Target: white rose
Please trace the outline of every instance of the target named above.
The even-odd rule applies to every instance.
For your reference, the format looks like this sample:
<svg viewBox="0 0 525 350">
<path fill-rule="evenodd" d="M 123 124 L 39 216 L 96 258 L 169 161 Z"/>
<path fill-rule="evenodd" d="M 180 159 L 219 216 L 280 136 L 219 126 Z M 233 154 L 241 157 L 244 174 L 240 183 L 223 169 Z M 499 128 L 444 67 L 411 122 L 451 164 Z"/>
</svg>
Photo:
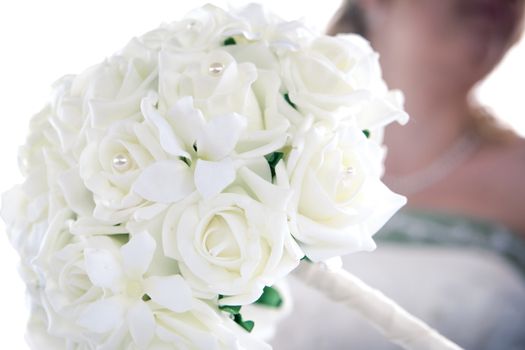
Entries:
<svg viewBox="0 0 525 350">
<path fill-rule="evenodd" d="M 81 315 L 82 310 L 104 297 L 104 289 L 92 284 L 86 271 L 85 256 L 86 249 L 104 249 L 118 252 L 119 245 L 118 240 L 100 236 L 90 238 L 75 236 L 69 230 L 72 220 L 70 211 L 65 209 L 54 217 L 50 224 L 38 255 L 33 261 L 34 266 L 39 276 L 38 296 L 33 295 L 33 300 L 38 300 L 45 311 L 47 322 L 47 331 L 51 337 L 63 338 L 67 343 L 94 344 L 97 340 L 86 332 L 85 328 L 77 324 L 77 320 Z"/>
<path fill-rule="evenodd" d="M 235 12 L 246 24 L 247 29 L 242 30 L 240 33 L 231 33 L 236 35 L 232 36 L 242 44 L 253 42 L 261 42 L 272 49 L 275 52 L 297 50 L 308 43 L 314 36 L 313 31 L 300 21 L 284 21 L 274 13 L 270 12 L 267 8 L 259 4 L 252 3 L 240 8 Z"/>
<path fill-rule="evenodd" d="M 79 343 L 72 339 L 64 338 L 50 334 L 49 327 L 50 322 L 49 317 L 45 310 L 38 304 L 33 302 L 30 306 L 30 317 L 27 326 L 27 331 L 25 337 L 30 349 L 64 349 L 87 350 L 94 350 L 94 345 L 87 343 Z"/>
<path fill-rule="evenodd" d="M 59 136 L 53 128 L 49 119 L 53 116 L 53 112 L 51 104 L 47 104 L 43 109 L 31 118 L 29 126 L 29 132 L 24 145 L 20 147 L 18 156 L 19 166 L 23 176 L 27 177 L 32 172 L 38 172 L 49 163 L 45 153 L 51 151 L 56 155 L 57 151 L 60 147 L 60 141 Z M 62 156 L 63 163 L 67 163 L 66 158 Z"/>
<path fill-rule="evenodd" d="M 87 141 L 94 129 L 105 129 L 114 122 L 126 119 L 141 120 L 140 109 L 141 100 L 148 90 L 155 86 L 157 79 L 157 52 L 146 47 L 136 40 L 133 40 L 117 54 L 75 76 L 66 76 L 58 80 L 53 86 L 54 92 L 50 122 L 59 136 L 61 151 L 71 156 L 77 161 Z"/>
<path fill-rule="evenodd" d="M 360 109 L 362 104 L 377 94 L 386 92 L 386 87 L 381 78 L 381 72 L 378 60 L 378 56 L 365 40 L 355 35 L 343 37 L 334 37 L 322 36 L 312 41 L 310 45 L 303 50 L 286 52 L 281 58 L 281 73 L 291 101 L 303 114 L 312 114 L 318 119 L 325 119 L 336 121 L 349 115 Z"/>
<path fill-rule="evenodd" d="M 36 256 L 29 260 L 21 259 L 31 265 L 35 280 L 28 284 L 28 290 L 33 304 L 31 318 L 29 324 L 29 342 L 34 349 L 46 348 L 42 344 L 55 343 L 64 345 L 54 348 L 95 349 L 95 343 L 103 341 L 98 337 L 90 333 L 76 322 L 81 315 L 82 310 L 103 297 L 104 290 L 92 284 L 86 271 L 84 254 L 86 249 L 103 249 L 118 252 L 118 236 L 114 239 L 101 236 L 89 238 L 76 236 L 70 231 L 75 215 L 70 209 L 64 208 L 50 220 L 43 240 Z M 45 336 L 41 331 L 44 326 Z"/>
<path fill-rule="evenodd" d="M 6 229 L 11 244 L 17 251 L 20 257 L 20 264 L 19 271 L 31 292 L 32 288 L 38 288 L 40 282 L 34 266 L 33 261 L 37 256 L 48 233 L 50 221 L 66 209 L 71 217 L 75 215 L 68 207 L 57 185 L 53 189 L 49 189 L 46 176 L 46 166 L 37 169 L 31 168 L 31 174 L 24 183 L 13 188 L 2 195 L 2 205 L 1 216 L 6 225 Z"/>
<path fill-rule="evenodd" d="M 151 31 L 143 35 L 140 39 L 146 42 L 158 42 L 162 41 L 162 46 L 174 51 L 185 52 L 202 52 L 207 51 L 211 48 L 216 48 L 224 46 L 224 42 L 228 37 L 244 31 L 249 28 L 247 23 L 240 18 L 231 13 L 211 4 L 207 4 L 190 12 L 181 20 L 162 24 L 160 28 Z"/>
<path fill-rule="evenodd" d="M 350 123 L 344 123 L 335 131 L 316 124 L 304 136 L 299 138 L 288 158 L 288 169 L 291 187 L 295 193 L 293 212 L 297 211 L 297 215 L 292 222 L 292 233 L 310 259 L 317 261 L 362 250 L 373 250 L 375 246 L 372 236 L 406 202 L 405 198 L 390 191 L 380 180 L 382 169 L 382 151 L 376 142 L 367 139 L 360 129 Z"/>
<path fill-rule="evenodd" d="M 77 168 L 73 166 L 74 162 L 71 158 L 61 152 L 59 136 L 51 125 L 49 119 L 53 115 L 52 109 L 49 105 L 31 119 L 29 134 L 25 144 L 21 147 L 19 155 L 20 169 L 26 180 L 2 195 L 2 204 L 1 215 L 6 225 L 7 232 L 11 243 L 21 257 L 19 271 L 31 294 L 40 287 L 40 279 L 35 269 L 34 260 L 39 253 L 48 233 L 52 220 L 62 212 L 67 210 L 69 218 L 80 214 L 89 215 L 93 208 L 93 203 L 87 191 L 79 179 Z"/>
<path fill-rule="evenodd" d="M 167 310 L 159 308 L 153 311 L 157 322 L 155 335 L 149 348 L 157 350 L 185 349 L 208 350 L 271 350 L 270 346 L 245 331 L 226 316 L 218 314 L 216 310 L 202 301 L 194 300 L 193 307 L 191 311 L 180 314 L 176 314 Z M 136 350 L 140 349 L 128 336 L 115 348 L 130 350 Z"/>
<path fill-rule="evenodd" d="M 72 226 L 72 220 L 68 219 L 70 211 L 65 210 L 56 217 L 50 225 L 45 241 L 36 260 L 37 270 L 42 273 L 40 293 L 33 293 L 32 299 L 41 303 L 34 305 L 30 325 L 31 336 L 29 342 L 36 347 L 46 344 L 54 344 L 56 348 L 72 347 L 76 349 L 144 349 L 148 348 L 171 349 L 175 346 L 192 346 L 201 349 L 249 349 L 256 348 L 267 349 L 264 345 L 239 332 L 239 326 L 219 314 L 210 306 L 191 297 L 191 291 L 179 275 L 151 276 L 150 271 L 159 270 L 158 266 L 152 266 L 156 248 L 155 240 L 148 233 L 135 233 L 127 244 L 120 246 L 118 235 L 113 239 L 103 236 L 86 237 L 72 235 L 68 228 Z M 258 347 L 241 346 L 243 337 L 252 345 L 256 343 Z M 171 271 L 177 271 L 177 266 L 171 262 Z M 161 267 L 161 271 L 168 273 L 168 269 Z"/>
<path fill-rule="evenodd" d="M 71 90 L 72 96 L 81 95 L 84 103 L 88 109 L 88 115 L 90 127 L 104 129 L 116 121 L 127 119 L 141 120 L 140 111 L 140 104 L 142 99 L 148 91 L 156 86 L 158 74 L 157 67 L 157 53 L 148 51 L 141 47 L 139 52 L 125 52 L 129 57 L 115 55 L 76 78 Z"/>
<path fill-rule="evenodd" d="M 238 63 L 233 56 L 225 50 L 215 50 L 208 53 L 201 52 L 193 54 L 173 52 L 166 49 L 161 51 L 159 59 L 159 88 L 160 102 L 159 107 L 161 111 L 168 108 L 174 104 L 181 98 L 187 96 L 193 96 L 195 107 L 202 111 L 206 119 L 228 113 L 237 113 L 243 115 L 247 118 L 249 129 L 261 129 L 263 124 L 259 105 L 251 88 L 252 83 L 257 79 L 257 69 L 253 63 Z"/>
<path fill-rule="evenodd" d="M 161 46 L 157 43 L 162 42 L 164 47 L 168 47 L 172 50 L 183 52 L 202 52 L 210 49 L 228 45 L 243 44 L 259 41 L 265 42 L 274 49 L 297 49 L 305 37 L 311 37 L 312 33 L 304 27 L 304 24 L 298 21 L 290 22 L 285 22 L 277 16 L 260 5 L 252 4 L 243 7 L 237 10 L 233 9 L 226 11 L 210 3 L 187 14 L 183 20 L 165 24 L 159 28 L 143 35 L 140 39 L 156 47 Z"/>
<path fill-rule="evenodd" d="M 303 255 L 290 235 L 285 210 L 290 195 L 288 191 L 274 185 L 251 170 L 245 167 L 238 171 L 245 184 L 237 183 L 226 191 L 208 200 L 182 206 L 173 205 L 166 215 L 163 230 L 163 244 L 165 255 L 179 261 L 181 272 L 199 295 L 209 299 L 219 294 L 225 297 L 218 302 L 224 305 L 241 305 L 253 303 L 259 298 L 265 286 L 271 285 L 294 269 Z M 255 194 L 257 200 L 249 196 L 248 191 Z"/>
<path fill-rule="evenodd" d="M 74 161 L 78 160 L 79 152 L 86 144 L 85 136 L 80 133 L 85 127 L 87 117 L 84 109 L 82 96 L 72 94 L 72 86 L 80 81 L 82 76 L 66 75 L 56 81 L 53 85 L 53 93 L 50 106 L 50 114 L 48 117 L 48 121 L 51 125 L 59 143 L 53 146 L 58 150 L 65 154 Z M 84 75 L 91 73 L 91 70 L 87 70 Z"/>
<path fill-rule="evenodd" d="M 28 178 L 24 184 L 15 187 L 2 195 L 2 218 L 6 224 L 7 232 L 11 243 L 23 259 L 30 260 L 36 256 L 40 247 L 48 226 L 48 220 L 50 200 L 49 192 L 45 185 L 40 188 L 41 182 L 34 178 Z"/>
<path fill-rule="evenodd" d="M 80 159 L 80 175 L 86 186 L 93 194 L 96 205 L 93 215 L 97 219 L 117 224 L 129 219 L 131 215 L 140 215 L 139 209 L 153 205 L 149 197 L 144 195 L 148 184 L 143 181 L 137 183 L 143 176 L 147 176 L 151 165 L 155 165 L 167 170 L 169 177 L 161 177 L 150 183 L 149 186 L 164 187 L 161 197 L 155 199 L 162 204 L 182 199 L 193 190 L 192 171 L 185 162 L 177 158 L 170 160 L 161 147 L 156 136 L 151 128 L 144 122 L 125 121 L 112 125 L 101 139 L 94 139 L 84 150 Z"/>
<path fill-rule="evenodd" d="M 373 139 L 378 133 L 382 134 L 386 126 L 395 121 L 403 125 L 407 123 L 409 119 L 408 114 L 403 110 L 404 98 L 402 93 L 397 90 L 392 90 L 380 97 L 375 97 L 363 105 L 361 109 L 355 113 L 355 119 L 358 126 L 363 130 L 368 130 Z M 378 139 L 378 143 L 382 143 L 382 139 Z"/>
</svg>

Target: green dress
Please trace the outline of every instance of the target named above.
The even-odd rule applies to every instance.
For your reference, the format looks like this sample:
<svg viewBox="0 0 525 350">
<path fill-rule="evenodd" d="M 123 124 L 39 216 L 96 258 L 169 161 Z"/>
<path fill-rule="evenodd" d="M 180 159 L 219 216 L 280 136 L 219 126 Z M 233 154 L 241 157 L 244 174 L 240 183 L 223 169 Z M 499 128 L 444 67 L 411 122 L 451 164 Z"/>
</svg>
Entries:
<svg viewBox="0 0 525 350">
<path fill-rule="evenodd" d="M 386 242 L 396 244 L 425 245 L 444 247 L 463 247 L 467 249 L 481 249 L 495 252 L 503 257 L 519 271 L 525 279 L 525 241 L 516 233 L 512 232 L 504 226 L 496 223 L 475 218 L 443 213 L 411 209 L 404 209 L 389 222 L 375 237 L 378 243 Z"/>
</svg>

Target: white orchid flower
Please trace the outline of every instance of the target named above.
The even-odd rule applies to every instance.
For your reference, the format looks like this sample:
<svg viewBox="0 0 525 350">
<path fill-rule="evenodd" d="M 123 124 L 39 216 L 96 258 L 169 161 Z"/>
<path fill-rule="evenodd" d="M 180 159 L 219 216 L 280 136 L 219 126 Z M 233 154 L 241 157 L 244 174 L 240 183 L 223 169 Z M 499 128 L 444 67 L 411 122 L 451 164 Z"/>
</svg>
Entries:
<svg viewBox="0 0 525 350">
<path fill-rule="evenodd" d="M 140 349 L 147 349 L 155 334 L 156 324 L 148 299 L 157 304 L 175 313 L 186 312 L 192 308 L 192 292 L 180 275 L 164 276 L 153 276 L 145 277 L 154 254 L 156 243 L 149 233 L 145 232 L 133 235 L 128 243 L 121 247 L 119 257 L 107 250 L 93 249 L 85 249 L 85 262 L 88 275 L 93 284 L 105 289 L 110 296 L 92 303 L 84 311 L 78 321 L 79 325 L 83 326 L 95 333 L 104 334 L 118 329 L 123 325 L 127 327 L 134 342 Z"/>
</svg>

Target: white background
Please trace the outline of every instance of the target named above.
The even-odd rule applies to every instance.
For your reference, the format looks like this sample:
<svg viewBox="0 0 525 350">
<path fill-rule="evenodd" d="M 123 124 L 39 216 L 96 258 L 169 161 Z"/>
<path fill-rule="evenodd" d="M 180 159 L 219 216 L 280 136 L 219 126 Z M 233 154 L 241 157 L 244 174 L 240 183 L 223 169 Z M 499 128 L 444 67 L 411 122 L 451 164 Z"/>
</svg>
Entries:
<svg viewBox="0 0 525 350">
<path fill-rule="evenodd" d="M 125 45 L 130 38 L 157 27 L 161 23 L 178 19 L 189 10 L 208 1 L 187 1 L 168 0 L 128 1 L 92 0 L 87 1 L 65 0 L 19 0 L 0 2 L 0 42 L 2 46 L 0 56 L 0 165 L 0 193 L 21 181 L 18 174 L 16 155 L 18 146 L 24 142 L 28 121 L 45 103 L 52 82 L 67 73 L 78 73 L 103 59 Z M 496 71 L 481 87 L 479 94 L 480 99 L 525 136 L 525 128 L 523 87 L 525 72 L 525 43 L 522 43 L 513 50 Z M 7 240 L 2 223 L 0 225 L 0 349 L 27 349 L 23 339 L 26 318 L 24 288 L 17 274 L 17 257 Z M 339 4 L 339 0 L 305 1 L 265 0 L 265 4 L 286 19 L 304 17 L 311 24 L 321 29 Z M 209 1 L 224 7 L 226 1 Z M 240 4 L 246 1 L 229 1 L 233 4 Z"/>
</svg>

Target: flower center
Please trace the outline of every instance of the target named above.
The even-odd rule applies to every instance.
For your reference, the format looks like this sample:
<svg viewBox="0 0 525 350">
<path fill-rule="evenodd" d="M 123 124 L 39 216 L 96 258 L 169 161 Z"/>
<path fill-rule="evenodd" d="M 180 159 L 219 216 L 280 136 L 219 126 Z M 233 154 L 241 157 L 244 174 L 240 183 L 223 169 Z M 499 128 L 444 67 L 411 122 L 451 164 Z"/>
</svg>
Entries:
<svg viewBox="0 0 525 350">
<path fill-rule="evenodd" d="M 344 185 L 349 185 L 354 178 L 354 176 L 356 173 L 356 171 L 354 167 L 350 166 L 343 170 L 342 176 L 342 180 Z"/>
<path fill-rule="evenodd" d="M 197 22 L 193 20 L 191 20 L 191 21 L 187 23 L 186 28 L 187 30 L 191 30 L 195 28 L 197 24 Z"/>
<path fill-rule="evenodd" d="M 211 64 L 210 65 L 208 70 L 210 75 L 215 76 L 220 76 L 224 70 L 225 67 L 224 64 L 223 64 L 219 62 L 215 62 Z"/>
<path fill-rule="evenodd" d="M 238 258 L 240 254 L 240 250 L 231 229 L 222 216 L 215 216 L 210 222 L 207 228 L 206 239 L 206 247 L 210 255 L 213 257 L 230 259 L 234 259 Z"/>
<path fill-rule="evenodd" d="M 117 154 L 113 159 L 112 164 L 114 169 L 118 171 L 119 172 L 124 172 L 130 170 L 131 166 L 131 162 L 130 157 L 124 154 Z"/>
<path fill-rule="evenodd" d="M 126 288 L 126 293 L 129 297 L 136 298 L 141 298 L 144 294 L 143 290 L 142 285 L 140 282 L 136 281 L 131 281 L 127 283 Z"/>
<path fill-rule="evenodd" d="M 362 176 L 360 176 L 360 173 L 356 167 L 350 165 L 345 167 L 340 171 L 339 175 L 339 179 L 334 199 L 339 203 L 344 203 L 353 198 L 361 186 L 363 181 Z"/>
</svg>

